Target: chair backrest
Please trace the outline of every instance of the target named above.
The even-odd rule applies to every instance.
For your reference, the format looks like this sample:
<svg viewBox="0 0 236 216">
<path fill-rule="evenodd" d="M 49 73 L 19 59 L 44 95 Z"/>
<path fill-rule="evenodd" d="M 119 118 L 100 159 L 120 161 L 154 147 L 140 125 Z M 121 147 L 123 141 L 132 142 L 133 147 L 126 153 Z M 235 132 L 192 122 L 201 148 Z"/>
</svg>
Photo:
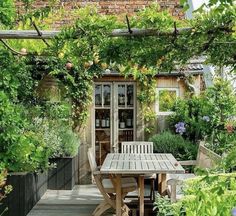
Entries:
<svg viewBox="0 0 236 216">
<path fill-rule="evenodd" d="M 214 152 L 204 146 L 204 142 L 200 142 L 198 151 L 196 165 L 201 168 L 212 168 L 216 166 L 221 160 L 221 157 Z"/>
<path fill-rule="evenodd" d="M 128 153 L 133 154 L 131 153 L 142 154 L 148 154 L 153 153 L 153 142 L 138 141 L 135 141 L 131 142 L 122 142 L 121 151 L 123 153 Z"/>
<path fill-rule="evenodd" d="M 97 169 L 97 164 L 93 153 L 93 149 L 91 148 L 89 148 L 87 154 L 88 154 L 88 158 L 90 166 L 92 172 L 97 171 L 98 167 Z"/>
</svg>

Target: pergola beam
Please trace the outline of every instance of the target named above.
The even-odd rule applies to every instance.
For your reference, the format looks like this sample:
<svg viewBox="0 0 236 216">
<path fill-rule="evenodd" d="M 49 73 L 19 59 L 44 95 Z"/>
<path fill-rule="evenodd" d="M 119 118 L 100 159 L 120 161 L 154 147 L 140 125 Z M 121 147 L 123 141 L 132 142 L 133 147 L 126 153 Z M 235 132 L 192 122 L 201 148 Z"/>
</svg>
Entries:
<svg viewBox="0 0 236 216">
<path fill-rule="evenodd" d="M 166 36 L 170 35 L 181 34 L 185 32 L 191 31 L 193 29 L 191 28 L 174 28 L 168 31 L 160 31 L 156 29 L 144 29 L 132 28 L 130 32 L 128 29 L 117 29 L 113 30 L 110 36 L 113 37 L 119 37 L 136 36 Z"/>
<path fill-rule="evenodd" d="M 0 39 L 51 39 L 58 35 L 61 32 L 56 30 L 50 31 L 40 31 L 41 35 L 39 35 L 37 31 L 33 30 L 0 30 Z M 179 35 L 180 34 L 184 32 L 191 31 L 192 28 L 183 28 L 173 29 L 169 31 L 163 32 L 160 31 L 155 29 L 141 29 L 134 28 L 130 29 L 117 29 L 113 30 L 109 36 L 113 37 L 117 37 L 138 36 L 155 36 L 168 35 L 172 35 L 177 31 Z"/>
<path fill-rule="evenodd" d="M 140 29 L 136 28 L 124 29 L 115 29 L 107 36 L 110 37 L 125 37 L 134 36 L 138 37 L 153 36 L 171 36 L 171 35 L 175 36 L 186 33 L 187 32 L 192 31 L 192 28 L 188 27 L 184 28 L 176 28 L 176 25 L 175 27 L 167 31 L 162 31 L 155 29 Z M 44 31 L 40 31 L 39 35 L 38 32 L 34 30 L 0 30 L 0 39 L 51 39 L 55 37 L 61 32 L 60 30 Z M 217 29 L 223 32 L 229 33 L 230 32 L 235 32 L 230 27 L 226 26 L 219 26 L 221 27 L 217 27 Z M 211 34 L 215 31 L 211 29 L 206 33 Z M 79 37 L 79 31 L 77 34 L 78 34 Z M 72 38 L 70 39 L 74 39 L 76 38 Z"/>
<path fill-rule="evenodd" d="M 33 30 L 0 30 L 0 39 L 51 39 L 53 38 L 61 32 L 59 31 L 41 31 L 40 30 L 41 34 L 40 36 L 37 31 Z"/>
</svg>

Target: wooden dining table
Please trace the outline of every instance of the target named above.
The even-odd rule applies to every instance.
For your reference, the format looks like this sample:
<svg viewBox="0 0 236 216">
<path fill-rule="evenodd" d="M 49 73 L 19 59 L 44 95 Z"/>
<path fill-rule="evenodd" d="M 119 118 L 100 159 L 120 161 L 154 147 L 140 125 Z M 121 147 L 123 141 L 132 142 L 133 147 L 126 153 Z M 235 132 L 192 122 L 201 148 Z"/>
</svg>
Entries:
<svg viewBox="0 0 236 216">
<path fill-rule="evenodd" d="M 108 174 L 113 175 L 115 179 L 116 197 L 116 216 L 122 216 L 123 208 L 123 201 L 121 195 L 121 179 L 122 175 L 134 176 L 138 176 L 139 194 L 139 215 L 144 216 L 144 176 L 147 174 L 151 174 L 155 173 L 158 174 L 158 189 L 159 193 L 165 195 L 167 187 L 166 184 L 166 174 L 171 173 L 183 173 L 185 172 L 183 168 L 177 161 L 172 154 L 157 153 L 151 154 L 135 154 L 113 153 L 109 153 L 106 157 L 104 162 L 99 171 L 103 174 Z"/>
</svg>

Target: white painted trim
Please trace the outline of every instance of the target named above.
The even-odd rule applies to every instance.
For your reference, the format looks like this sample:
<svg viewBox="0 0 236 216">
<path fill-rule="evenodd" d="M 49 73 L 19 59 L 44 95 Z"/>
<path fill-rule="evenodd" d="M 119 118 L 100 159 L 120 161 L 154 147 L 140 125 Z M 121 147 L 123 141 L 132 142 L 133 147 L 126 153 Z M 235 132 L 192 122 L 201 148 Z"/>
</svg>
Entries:
<svg viewBox="0 0 236 216">
<path fill-rule="evenodd" d="M 168 88 L 162 87 L 157 87 L 157 100 L 155 104 L 155 110 L 158 116 L 159 115 L 169 115 L 173 113 L 172 111 L 163 112 L 159 111 L 159 92 L 163 90 L 175 91 L 176 93 L 177 98 L 180 97 L 180 89 L 176 87 L 166 87 Z"/>
</svg>

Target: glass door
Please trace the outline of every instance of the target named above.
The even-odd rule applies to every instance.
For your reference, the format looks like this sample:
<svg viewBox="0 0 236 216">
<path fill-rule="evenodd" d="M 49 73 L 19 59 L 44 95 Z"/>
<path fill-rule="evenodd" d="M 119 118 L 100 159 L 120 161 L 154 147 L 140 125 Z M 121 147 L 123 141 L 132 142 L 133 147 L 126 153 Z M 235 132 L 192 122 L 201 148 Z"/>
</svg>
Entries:
<svg viewBox="0 0 236 216">
<path fill-rule="evenodd" d="M 121 142 L 126 141 L 131 141 L 135 140 L 135 124 L 136 120 L 135 109 L 135 87 L 133 83 L 119 83 L 115 84 L 115 109 L 114 113 L 116 113 L 116 121 L 114 122 L 115 134 L 115 141 L 114 146 L 115 152 L 120 152 L 121 146 Z"/>
<path fill-rule="evenodd" d="M 97 164 L 101 165 L 103 162 L 107 153 L 111 152 L 111 144 L 112 134 L 111 127 L 112 129 L 111 118 L 111 111 L 112 105 L 111 107 L 112 102 L 111 100 L 112 88 L 111 84 L 107 83 L 105 84 L 96 84 L 95 87 L 95 96 L 94 100 L 95 106 L 95 151 Z"/>
<path fill-rule="evenodd" d="M 136 136 L 135 132 L 136 124 L 135 96 L 135 92 L 136 92 L 134 83 L 126 83 L 96 83 L 94 87 L 94 113 L 95 121 L 93 117 L 94 132 L 95 152 L 97 164 L 100 165 L 102 164 L 107 154 L 111 152 L 120 152 L 121 142 L 124 141 L 134 141 Z"/>
</svg>

